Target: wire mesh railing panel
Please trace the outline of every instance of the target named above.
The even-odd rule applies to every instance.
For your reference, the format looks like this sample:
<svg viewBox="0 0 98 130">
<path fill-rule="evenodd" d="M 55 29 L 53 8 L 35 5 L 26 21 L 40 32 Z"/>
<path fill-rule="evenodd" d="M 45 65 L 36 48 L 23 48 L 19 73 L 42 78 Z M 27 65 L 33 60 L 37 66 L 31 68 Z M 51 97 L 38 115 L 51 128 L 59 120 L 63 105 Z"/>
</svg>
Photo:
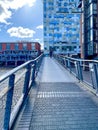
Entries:
<svg viewBox="0 0 98 130">
<path fill-rule="evenodd" d="M 6 103 L 6 95 L 1 98 L 0 99 L 0 130 L 4 129 L 3 128 L 4 118 L 5 109 Z"/>
<path fill-rule="evenodd" d="M 63 64 L 67 70 L 69 70 L 70 73 L 74 74 L 77 79 L 87 84 L 88 86 L 93 88 L 93 90 L 94 88 L 97 94 L 98 90 L 98 61 L 92 60 L 79 59 L 73 58 L 66 56 L 58 55 L 54 55 L 54 58 L 60 62 L 62 65 L 62 61 L 64 58 L 64 64 Z"/>
<path fill-rule="evenodd" d="M 13 98 L 12 105 L 12 111 L 14 109 L 15 105 L 16 105 L 23 94 L 23 89 L 24 85 L 25 75 L 26 69 L 25 68 L 21 70 L 20 70 L 16 73 L 15 74 L 16 78 L 15 79 L 19 81 L 16 81 L 15 85 L 14 86 Z"/>
<path fill-rule="evenodd" d="M 6 93 L 8 90 L 8 86 L 7 88 L 8 83 L 8 79 L 7 79 L 1 83 L 0 84 L 0 130 L 4 129 L 3 128 L 4 118 L 5 109 L 6 105 L 7 94 Z M 2 91 L 2 89 L 3 89 L 3 90 Z"/>
<path fill-rule="evenodd" d="M 36 69 L 36 64 L 35 64 L 37 60 L 41 59 L 43 56 L 43 54 L 41 55 L 35 59 L 27 62 L 19 66 L 4 74 L 0 77 L 0 130 L 2 129 L 6 130 L 11 129 L 12 126 L 16 118 L 18 113 L 21 108 L 21 106 L 26 99 L 28 95 L 29 91 L 31 87 L 30 87 L 34 81 L 35 75 Z M 35 69 L 35 71 L 33 71 L 34 69 Z M 39 62 L 38 63 L 39 65 Z M 35 68 L 34 67 L 35 65 Z M 39 66 L 38 67 L 39 69 Z"/>
</svg>

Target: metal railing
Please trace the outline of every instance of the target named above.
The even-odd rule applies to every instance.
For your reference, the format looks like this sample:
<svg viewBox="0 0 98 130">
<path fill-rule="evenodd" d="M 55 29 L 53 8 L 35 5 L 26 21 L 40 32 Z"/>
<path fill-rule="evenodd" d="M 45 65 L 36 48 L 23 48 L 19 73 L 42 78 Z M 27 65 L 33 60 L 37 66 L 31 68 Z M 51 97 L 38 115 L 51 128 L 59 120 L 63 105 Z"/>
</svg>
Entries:
<svg viewBox="0 0 98 130">
<path fill-rule="evenodd" d="M 79 59 L 73 58 L 66 56 L 58 55 L 54 55 L 54 58 L 60 62 L 66 69 L 70 71 L 70 73 L 71 73 L 80 81 L 86 84 L 92 89 L 94 90 L 97 95 L 98 95 L 98 61 L 96 60 L 89 60 Z"/>
<path fill-rule="evenodd" d="M 12 127 L 16 118 L 17 118 L 18 114 L 21 109 L 23 104 L 26 99 L 30 89 L 34 82 L 40 67 L 43 56 L 43 54 L 33 60 L 31 60 L 13 69 L 5 74 L 4 73 L 1 77 L 0 75 L 0 130 L 10 130 Z"/>
</svg>

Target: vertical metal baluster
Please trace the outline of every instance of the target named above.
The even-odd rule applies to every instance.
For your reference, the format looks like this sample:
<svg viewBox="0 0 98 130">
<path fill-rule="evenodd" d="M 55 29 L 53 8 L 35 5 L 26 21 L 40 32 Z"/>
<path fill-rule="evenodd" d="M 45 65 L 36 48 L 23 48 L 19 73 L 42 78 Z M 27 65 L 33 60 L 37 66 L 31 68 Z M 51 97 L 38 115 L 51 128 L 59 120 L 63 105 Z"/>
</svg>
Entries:
<svg viewBox="0 0 98 130">
<path fill-rule="evenodd" d="M 82 69 L 81 64 L 80 62 L 82 61 L 77 61 L 78 73 L 79 80 L 83 81 Z"/>
<path fill-rule="evenodd" d="M 7 94 L 6 104 L 4 117 L 4 121 L 3 130 L 9 130 L 9 125 L 11 113 L 11 109 L 13 96 L 14 86 L 15 75 L 13 74 L 12 74 L 9 79 L 9 87 L 8 85 L 9 89 L 9 90 Z"/>
<path fill-rule="evenodd" d="M 24 99 L 24 101 L 27 96 L 29 90 L 28 86 L 29 87 L 30 78 L 31 72 L 31 64 L 27 65 L 27 71 L 25 75 L 24 88 L 23 89 Z"/>
<path fill-rule="evenodd" d="M 96 92 L 98 96 L 98 73 L 97 68 L 98 70 L 98 64 L 97 63 L 95 64 L 94 62 L 93 66 L 94 70 L 95 80 L 94 80 L 96 83 Z"/>
<path fill-rule="evenodd" d="M 32 85 L 34 83 L 36 74 L 35 75 L 36 69 L 36 61 L 33 62 L 34 65 L 32 73 Z"/>
</svg>

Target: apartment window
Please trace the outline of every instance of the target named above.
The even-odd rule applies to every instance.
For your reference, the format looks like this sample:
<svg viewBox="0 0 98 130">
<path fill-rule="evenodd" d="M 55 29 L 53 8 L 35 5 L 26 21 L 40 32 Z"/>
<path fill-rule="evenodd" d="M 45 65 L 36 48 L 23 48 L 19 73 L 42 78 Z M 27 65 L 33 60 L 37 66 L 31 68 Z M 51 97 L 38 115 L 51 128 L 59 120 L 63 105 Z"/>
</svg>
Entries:
<svg viewBox="0 0 98 130">
<path fill-rule="evenodd" d="M 23 49 L 26 50 L 27 50 L 27 44 L 23 44 Z"/>
<path fill-rule="evenodd" d="M 93 31 L 93 36 L 94 40 L 97 40 L 98 36 L 97 33 L 98 35 L 98 31 L 96 30 Z"/>
<path fill-rule="evenodd" d="M 97 47 L 97 43 L 94 43 L 93 48 L 94 48 L 94 52 L 95 54 L 98 53 Z"/>
<path fill-rule="evenodd" d="M 6 48 L 8 50 L 10 50 L 10 45 L 11 44 L 7 43 Z"/>
<path fill-rule="evenodd" d="M 2 44 L 0 44 L 0 50 L 2 50 Z"/>
<path fill-rule="evenodd" d="M 94 27 L 95 28 L 97 28 L 98 23 L 97 25 L 98 21 L 97 23 L 97 17 L 93 17 Z"/>
<path fill-rule="evenodd" d="M 93 5 L 93 14 L 97 14 L 97 4 L 95 2 Z"/>
<path fill-rule="evenodd" d="M 88 51 L 87 50 L 88 54 L 89 55 L 93 55 L 93 42 L 89 42 L 88 45 L 88 49 L 87 47 Z"/>
<path fill-rule="evenodd" d="M 18 50 L 18 43 L 16 43 L 15 46 L 15 50 Z"/>
</svg>

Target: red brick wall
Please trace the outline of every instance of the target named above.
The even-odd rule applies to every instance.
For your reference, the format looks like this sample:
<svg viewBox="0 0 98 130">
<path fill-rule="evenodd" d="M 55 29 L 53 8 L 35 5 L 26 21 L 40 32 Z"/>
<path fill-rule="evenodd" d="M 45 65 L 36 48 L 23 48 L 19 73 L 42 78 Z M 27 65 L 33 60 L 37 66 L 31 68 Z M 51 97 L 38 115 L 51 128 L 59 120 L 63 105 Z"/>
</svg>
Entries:
<svg viewBox="0 0 98 130">
<path fill-rule="evenodd" d="M 38 51 L 42 50 L 41 49 L 41 45 L 39 43 L 35 43 L 35 49 Z"/>
<path fill-rule="evenodd" d="M 10 44 L 10 49 L 13 50 L 15 50 L 15 44 L 13 43 Z"/>
<path fill-rule="evenodd" d="M 27 43 L 27 50 L 32 50 L 32 46 L 31 43 Z"/>
<path fill-rule="evenodd" d="M 19 43 L 18 46 L 19 44 L 19 50 L 23 50 L 23 43 Z"/>
<path fill-rule="evenodd" d="M 3 51 L 6 50 L 6 43 L 2 43 L 2 49 Z"/>
</svg>

